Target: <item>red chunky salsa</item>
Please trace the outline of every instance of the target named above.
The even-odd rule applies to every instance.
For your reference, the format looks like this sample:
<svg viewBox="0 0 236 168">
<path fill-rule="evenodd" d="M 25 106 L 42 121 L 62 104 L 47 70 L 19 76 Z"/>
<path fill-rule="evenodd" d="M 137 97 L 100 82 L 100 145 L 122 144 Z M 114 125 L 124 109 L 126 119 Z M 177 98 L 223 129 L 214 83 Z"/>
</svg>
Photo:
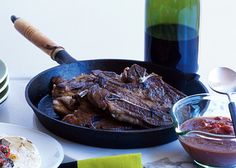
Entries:
<svg viewBox="0 0 236 168">
<path fill-rule="evenodd" d="M 228 138 L 216 138 L 201 136 L 197 134 L 190 134 L 186 136 L 180 136 L 179 139 L 181 143 L 186 150 L 192 157 L 196 161 L 202 164 L 210 166 L 219 166 L 226 167 L 230 165 L 236 165 L 236 139 Z M 198 117 L 200 118 L 195 118 L 188 120 L 181 125 L 180 128 L 183 131 L 195 130 L 202 131 L 210 133 L 225 135 L 234 135 L 233 127 L 232 122 L 229 118 L 225 117 Z"/>
<path fill-rule="evenodd" d="M 11 155 L 9 146 L 10 144 L 7 140 L 3 139 L 0 139 L 0 168 L 10 168 L 14 167 L 13 161 L 11 159 Z"/>
<path fill-rule="evenodd" d="M 181 130 L 184 131 L 193 130 L 197 130 L 212 133 L 217 134 L 232 135 L 234 134 L 233 129 L 232 121 L 229 118 L 225 117 L 221 117 L 217 116 L 219 117 L 204 117 L 194 118 L 189 120 L 185 122 L 181 125 Z"/>
</svg>

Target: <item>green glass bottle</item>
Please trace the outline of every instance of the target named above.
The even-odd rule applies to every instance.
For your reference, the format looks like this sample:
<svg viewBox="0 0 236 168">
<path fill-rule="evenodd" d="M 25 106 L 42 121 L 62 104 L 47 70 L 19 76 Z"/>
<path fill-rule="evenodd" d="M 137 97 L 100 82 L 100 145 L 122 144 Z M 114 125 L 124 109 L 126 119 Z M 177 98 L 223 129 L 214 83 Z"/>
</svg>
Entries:
<svg viewBox="0 0 236 168">
<path fill-rule="evenodd" d="M 173 68 L 181 71 L 185 73 L 196 73 L 198 69 L 198 54 L 199 32 L 200 1 L 201 0 L 146 0 L 145 33 L 145 61 L 149 61 L 157 64 Z"/>
</svg>

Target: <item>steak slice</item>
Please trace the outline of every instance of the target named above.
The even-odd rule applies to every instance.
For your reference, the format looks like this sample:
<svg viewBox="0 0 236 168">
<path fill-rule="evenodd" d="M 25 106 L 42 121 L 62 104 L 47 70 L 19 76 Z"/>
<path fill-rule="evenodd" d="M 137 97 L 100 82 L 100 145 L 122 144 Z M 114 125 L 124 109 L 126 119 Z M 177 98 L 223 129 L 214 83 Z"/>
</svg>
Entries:
<svg viewBox="0 0 236 168">
<path fill-rule="evenodd" d="M 155 105 L 154 106 L 150 104 L 154 109 L 159 109 L 160 107 L 168 113 L 173 104 L 182 98 L 186 96 L 186 95 L 167 83 L 163 81 L 161 76 L 154 73 L 148 74 L 146 71 L 146 69 L 138 65 L 134 64 L 129 68 L 125 68 L 124 72 L 121 75 L 122 80 L 133 84 L 133 91 L 140 93 L 139 95 L 147 102 L 146 100 L 150 100 L 150 101 L 155 103 Z"/>
<path fill-rule="evenodd" d="M 70 80 L 66 80 L 59 76 L 52 78 L 51 82 L 52 84 L 52 88 L 53 106 L 55 111 L 61 116 L 65 116 L 65 115 L 73 113 L 78 107 L 79 103 L 77 98 L 79 97 L 83 97 L 87 94 L 87 90 L 93 85 L 96 77 L 91 74 L 83 74 Z"/>
<path fill-rule="evenodd" d="M 96 129 L 116 130 L 129 130 L 135 128 L 135 127 L 130 124 L 122 122 L 116 120 L 110 116 L 106 114 L 102 110 L 95 107 L 86 100 L 86 98 L 85 98 L 81 100 L 80 99 L 80 104 L 77 110 L 74 111 L 74 113 L 66 115 L 64 117 L 62 120 L 68 123 L 80 126 Z"/>
<path fill-rule="evenodd" d="M 98 83 L 90 88 L 87 96 L 89 101 L 93 104 L 102 109 L 110 112 L 112 116 L 118 120 L 128 122 L 134 124 L 140 125 L 144 127 L 151 127 L 164 126 L 171 125 L 173 122 L 169 112 L 173 104 L 177 101 L 185 96 L 184 94 L 169 85 L 162 80 L 161 76 L 153 73 L 149 75 L 146 71 L 146 69 L 135 64 L 129 68 L 125 68 L 124 72 L 120 75 L 112 76 L 108 72 L 104 71 L 100 71 L 96 70 L 93 74 L 98 77 Z"/>
<path fill-rule="evenodd" d="M 51 81 L 52 85 L 52 95 L 54 98 L 64 96 L 72 96 L 76 94 L 83 96 L 83 91 L 90 88 L 93 84 L 94 85 L 96 77 L 94 75 L 90 74 L 81 74 L 81 75 L 74 78 L 70 80 L 66 80 L 61 77 L 57 76 L 58 77 L 53 77 Z"/>
<path fill-rule="evenodd" d="M 89 91 L 87 96 L 90 102 L 97 106 L 97 107 L 101 109 L 106 110 L 111 114 L 111 116 L 120 121 L 123 121 L 144 127 L 148 127 L 163 126 L 172 124 L 172 120 L 169 114 L 167 113 L 159 112 L 151 108 L 139 97 L 133 94 L 131 94 L 126 90 L 124 89 L 121 93 L 121 89 L 119 90 L 119 94 L 114 93 L 117 91 L 112 92 L 111 90 L 108 90 L 97 85 L 94 85 Z"/>
</svg>

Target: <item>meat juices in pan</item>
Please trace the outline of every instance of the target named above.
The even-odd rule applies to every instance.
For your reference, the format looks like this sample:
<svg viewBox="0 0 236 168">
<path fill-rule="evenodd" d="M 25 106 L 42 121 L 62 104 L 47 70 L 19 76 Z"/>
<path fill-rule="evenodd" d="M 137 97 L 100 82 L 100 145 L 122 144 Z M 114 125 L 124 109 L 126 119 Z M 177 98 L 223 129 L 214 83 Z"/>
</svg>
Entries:
<svg viewBox="0 0 236 168">
<path fill-rule="evenodd" d="M 97 70 L 92 71 L 91 74 L 83 74 L 70 80 L 65 80 L 60 77 L 55 77 L 52 79 L 53 87 L 52 92 L 54 109 L 63 119 L 63 121 L 74 124 L 91 128 L 102 129 L 120 129 L 122 130 L 138 128 L 152 128 L 172 125 L 173 121 L 169 113 L 170 109 L 174 103 L 185 96 L 182 92 L 174 88 L 162 80 L 162 77 L 154 73 L 148 74 L 145 68 L 135 64 L 130 67 L 125 68 L 123 72 L 119 75 L 114 72 Z"/>
</svg>

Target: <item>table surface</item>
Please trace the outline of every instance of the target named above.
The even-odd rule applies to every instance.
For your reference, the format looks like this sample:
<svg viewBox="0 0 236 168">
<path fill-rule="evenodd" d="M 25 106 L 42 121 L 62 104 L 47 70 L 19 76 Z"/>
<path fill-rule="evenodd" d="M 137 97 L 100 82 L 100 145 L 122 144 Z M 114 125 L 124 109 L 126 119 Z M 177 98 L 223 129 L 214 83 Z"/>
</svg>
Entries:
<svg viewBox="0 0 236 168">
<path fill-rule="evenodd" d="M 126 153 L 141 152 L 143 157 L 144 164 L 148 165 L 148 163 L 153 162 L 161 167 L 168 164 L 171 165 L 173 161 L 179 164 L 185 164 L 190 167 L 194 166 L 187 164 L 192 161 L 177 141 L 164 145 L 155 147 L 140 149 L 111 149 L 97 148 L 79 144 L 68 141 L 54 135 L 46 130 L 39 122 L 25 100 L 24 93 L 25 87 L 31 78 L 42 71 L 57 65 L 57 63 L 53 61 L 45 54 L 22 37 L 14 28 L 10 20 L 10 16 L 14 14 L 27 20 L 37 27 L 49 37 L 65 48 L 78 60 L 87 60 L 101 58 L 115 58 L 124 59 L 143 60 L 144 56 L 144 0 L 100 0 L 98 1 L 86 0 L 57 1 L 53 0 L 49 1 L 45 0 L 35 1 L 26 0 L 16 1 L 0 1 L 0 14 L 1 26 L 0 30 L 1 44 L 1 53 L 0 57 L 7 65 L 10 78 L 10 93 L 8 99 L 0 108 L 0 122 L 7 122 L 21 125 L 47 133 L 56 139 L 62 144 L 65 154 L 64 162 L 94 157 Z M 206 1 L 201 1 L 201 20 L 200 29 L 199 68 L 198 73 L 202 82 L 207 86 L 207 75 L 212 68 L 220 66 L 226 66 L 236 70 L 235 59 L 236 23 L 235 20 L 236 12 L 235 8 L 236 0 L 208 0 Z"/>
</svg>

